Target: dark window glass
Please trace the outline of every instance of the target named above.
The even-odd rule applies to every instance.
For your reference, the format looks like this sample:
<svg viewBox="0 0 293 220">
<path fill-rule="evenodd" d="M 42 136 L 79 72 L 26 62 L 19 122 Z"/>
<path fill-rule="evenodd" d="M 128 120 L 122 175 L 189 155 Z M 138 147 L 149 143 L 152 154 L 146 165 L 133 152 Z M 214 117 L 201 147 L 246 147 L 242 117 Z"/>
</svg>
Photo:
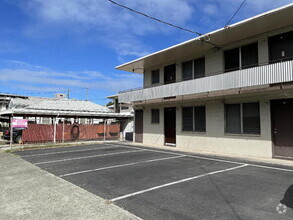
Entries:
<svg viewBox="0 0 293 220">
<path fill-rule="evenodd" d="M 225 107 L 226 128 L 226 133 L 239 134 L 241 133 L 241 121 L 240 104 L 226 104 Z"/>
<path fill-rule="evenodd" d="M 243 106 L 243 133 L 248 134 L 260 134 L 260 118 L 259 103 L 244 103 Z"/>
<path fill-rule="evenodd" d="M 193 75 L 192 70 L 192 61 L 190 61 L 182 63 L 182 70 L 183 76 L 183 80 L 189 80 L 193 78 L 192 73 Z"/>
<path fill-rule="evenodd" d="M 172 65 L 165 66 L 164 69 L 164 84 L 167 84 L 176 82 L 176 64 L 172 64 Z"/>
<path fill-rule="evenodd" d="M 182 130 L 185 131 L 193 131 L 193 107 L 183 107 L 182 110 Z"/>
<path fill-rule="evenodd" d="M 235 48 L 235 49 L 228 50 L 224 52 L 225 71 L 225 72 L 234 71 L 239 69 L 239 48 Z"/>
<path fill-rule="evenodd" d="M 198 107 L 194 107 L 194 131 L 203 132 L 207 131 L 206 130 L 206 110 L 205 106 L 196 106 Z"/>
<path fill-rule="evenodd" d="M 160 116 L 159 118 L 160 113 L 159 109 L 152 109 L 151 112 L 151 117 L 152 115 L 151 119 L 151 123 L 159 123 L 160 121 Z"/>
<path fill-rule="evenodd" d="M 194 78 L 200 78 L 205 76 L 205 57 L 197 59 L 194 60 Z"/>
<path fill-rule="evenodd" d="M 258 44 L 256 43 L 252 43 L 254 44 L 251 44 L 241 47 L 241 56 L 242 68 L 246 68 L 258 66 Z"/>
<path fill-rule="evenodd" d="M 121 110 L 128 110 L 130 108 L 127 106 L 121 106 Z"/>
<path fill-rule="evenodd" d="M 268 38 L 269 56 L 270 63 L 280 62 L 284 61 L 291 60 L 293 59 L 293 31 L 289 31 L 291 32 L 288 32 L 273 36 Z"/>
<path fill-rule="evenodd" d="M 160 75 L 160 71 L 158 70 L 153 70 L 152 73 L 152 84 L 154 84 L 159 83 Z"/>
</svg>

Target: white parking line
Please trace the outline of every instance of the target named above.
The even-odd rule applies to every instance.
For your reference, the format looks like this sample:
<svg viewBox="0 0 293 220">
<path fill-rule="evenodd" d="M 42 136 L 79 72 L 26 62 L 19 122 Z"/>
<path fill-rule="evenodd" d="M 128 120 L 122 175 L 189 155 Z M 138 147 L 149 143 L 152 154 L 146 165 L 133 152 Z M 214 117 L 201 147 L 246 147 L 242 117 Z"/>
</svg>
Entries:
<svg viewBox="0 0 293 220">
<path fill-rule="evenodd" d="M 157 186 L 153 187 L 143 190 L 132 193 L 122 196 L 111 199 L 110 201 L 114 202 L 117 201 L 127 198 L 135 196 L 141 194 L 151 191 L 166 187 L 177 184 L 200 178 L 203 177 L 212 175 L 229 171 L 237 169 L 244 167 L 249 166 L 248 164 L 244 164 L 239 166 L 226 169 L 215 171 L 208 173 L 203 174 L 196 176 L 184 179 L 172 182 Z"/>
<path fill-rule="evenodd" d="M 171 152 L 166 151 L 156 150 L 146 148 L 142 148 L 129 146 L 120 146 L 123 147 L 134 149 L 145 149 L 146 151 L 155 152 L 167 154 L 182 156 L 182 155 L 187 156 L 189 156 L 184 154 Z M 121 145 L 110 144 L 106 144 L 109 146 L 119 146 Z"/>
<path fill-rule="evenodd" d="M 102 149 L 106 149 L 111 147 L 108 146 L 106 147 L 92 148 L 88 149 L 76 150 L 60 151 L 54 152 L 45 153 L 37 154 L 29 155 L 25 155 L 21 156 L 22 158 L 27 157 L 45 156 L 46 155 L 61 154 L 66 153 L 79 152 L 88 151 L 92 151 Z M 118 148 L 117 146 L 116 148 Z"/>
<path fill-rule="evenodd" d="M 293 168 L 292 170 L 290 169 L 283 168 L 273 167 L 260 165 L 252 164 L 248 164 L 251 166 L 260 168 L 269 169 L 282 171 L 293 172 Z"/>
<path fill-rule="evenodd" d="M 45 164 L 61 162 L 69 161 L 74 160 L 84 159 L 97 157 L 108 156 L 112 155 L 123 154 L 137 152 L 146 151 L 143 149 L 139 149 L 141 150 L 127 151 L 112 153 L 102 154 L 87 156 L 72 158 L 57 160 L 49 161 L 34 163 L 36 165 Z"/>
<path fill-rule="evenodd" d="M 198 159 L 214 161 L 222 162 L 226 163 L 237 164 L 241 165 L 246 164 L 250 166 L 262 168 L 267 169 L 277 170 L 282 171 L 293 172 L 293 169 L 280 168 L 276 167 L 269 166 L 263 165 L 259 165 L 251 163 L 238 162 L 234 161 L 220 159 L 212 158 L 201 156 L 190 155 L 186 154 L 186 157 L 196 158 Z M 184 154 L 169 152 L 157 150 L 147 149 L 147 151 L 149 151 L 163 153 L 178 155 L 182 155 Z M 132 147 L 130 148 L 137 149 L 144 149 L 146 148 Z M 117 145 L 111 144 L 114 146 L 119 146 Z"/>
<path fill-rule="evenodd" d="M 155 159 L 143 161 L 130 163 L 125 164 L 117 165 L 106 167 L 105 167 L 94 169 L 87 170 L 75 172 L 66 174 L 60 175 L 60 177 L 64 177 L 69 176 L 80 174 L 92 172 L 104 170 L 116 168 L 130 166 L 140 164 L 149 163 L 158 161 L 174 159 L 179 158 L 185 157 L 185 155 L 181 155 L 181 156 L 168 157 L 164 158 Z"/>
<path fill-rule="evenodd" d="M 143 148 L 135 147 L 134 147 L 126 146 L 133 149 L 146 149 L 146 151 L 162 153 L 176 155 L 185 155 L 187 157 L 195 158 L 204 160 L 208 160 L 220 162 L 235 164 L 237 164 L 242 165 L 247 163 L 245 163 L 232 161 L 219 159 L 213 158 L 204 157 L 200 156 L 191 155 L 187 155 L 179 153 L 177 153 L 166 151 L 156 150 Z M 120 146 L 118 145 L 112 144 L 108 144 L 106 145 L 113 146 Z"/>
</svg>

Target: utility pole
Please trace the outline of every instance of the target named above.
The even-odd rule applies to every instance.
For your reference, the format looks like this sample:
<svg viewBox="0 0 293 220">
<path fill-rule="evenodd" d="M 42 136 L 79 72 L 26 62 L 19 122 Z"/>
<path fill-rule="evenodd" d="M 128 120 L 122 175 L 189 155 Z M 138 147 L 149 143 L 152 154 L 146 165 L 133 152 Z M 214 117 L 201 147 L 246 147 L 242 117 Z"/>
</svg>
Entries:
<svg viewBox="0 0 293 220">
<path fill-rule="evenodd" d="M 86 101 L 88 101 L 88 87 L 86 87 Z"/>
<path fill-rule="evenodd" d="M 70 89 L 68 89 L 67 94 L 67 98 L 70 99 Z"/>
</svg>

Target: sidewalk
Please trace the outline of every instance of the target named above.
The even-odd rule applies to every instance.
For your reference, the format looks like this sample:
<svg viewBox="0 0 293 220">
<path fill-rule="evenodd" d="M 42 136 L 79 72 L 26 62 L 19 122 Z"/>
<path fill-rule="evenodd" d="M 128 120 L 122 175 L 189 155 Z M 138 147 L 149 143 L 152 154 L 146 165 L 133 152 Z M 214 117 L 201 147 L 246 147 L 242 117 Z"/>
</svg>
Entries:
<svg viewBox="0 0 293 220">
<path fill-rule="evenodd" d="M 109 203 L 105 200 L 70 183 L 47 172 L 27 162 L 16 156 L 4 152 L 0 149 L 0 186 L 1 190 L 0 201 L 0 219 L 68 219 L 135 219 L 139 218 L 117 206 Z"/>
</svg>

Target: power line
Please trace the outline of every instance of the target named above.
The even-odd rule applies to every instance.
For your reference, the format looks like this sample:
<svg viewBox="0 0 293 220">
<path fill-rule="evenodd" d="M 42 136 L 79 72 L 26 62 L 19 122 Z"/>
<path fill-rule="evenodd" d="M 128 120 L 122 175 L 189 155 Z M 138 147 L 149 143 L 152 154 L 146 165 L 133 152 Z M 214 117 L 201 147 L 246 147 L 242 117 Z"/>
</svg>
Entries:
<svg viewBox="0 0 293 220">
<path fill-rule="evenodd" d="M 247 0 L 243 0 L 243 1 L 236 11 L 230 19 L 225 25 L 225 27 L 230 23 L 239 11 L 242 7 L 246 1 Z"/>
<path fill-rule="evenodd" d="M 143 16 L 156 21 L 170 26 L 175 28 L 182 29 L 180 30 L 186 31 L 191 33 L 196 34 L 200 36 L 203 34 L 195 31 L 192 31 L 192 30 L 185 28 L 181 27 L 159 19 L 148 15 L 139 11 L 137 11 L 124 5 L 123 5 L 112 0 L 106 0 L 118 6 L 126 9 L 130 11 Z"/>
<path fill-rule="evenodd" d="M 57 90 L 59 91 L 54 91 L 38 92 L 20 92 L 22 93 L 18 92 L 12 94 L 24 95 L 26 94 L 28 95 L 32 95 L 45 94 L 60 93 L 62 92 L 65 93 L 69 90 Z M 78 89 L 70 89 L 69 88 L 70 92 L 75 91 L 83 90 L 87 88 L 80 88 Z M 10 94 L 12 93 L 3 92 L 1 91 L 0 93 Z"/>
</svg>

